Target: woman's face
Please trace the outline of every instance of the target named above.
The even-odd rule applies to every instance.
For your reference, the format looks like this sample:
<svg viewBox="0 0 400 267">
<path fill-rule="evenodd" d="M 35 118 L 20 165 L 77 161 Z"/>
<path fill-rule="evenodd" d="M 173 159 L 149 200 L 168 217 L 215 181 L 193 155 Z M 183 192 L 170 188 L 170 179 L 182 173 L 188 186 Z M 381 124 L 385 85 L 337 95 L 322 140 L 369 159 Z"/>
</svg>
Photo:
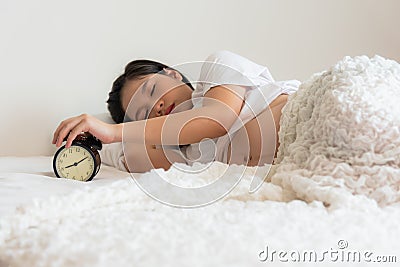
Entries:
<svg viewBox="0 0 400 267">
<path fill-rule="evenodd" d="M 189 86 L 182 82 L 182 76 L 177 72 L 169 69 L 167 75 L 161 74 L 149 74 L 140 79 L 128 81 L 125 84 L 121 92 L 121 101 L 122 107 L 128 117 L 132 120 L 142 120 L 156 117 L 191 109 L 192 107 L 191 96 L 193 91 Z"/>
</svg>

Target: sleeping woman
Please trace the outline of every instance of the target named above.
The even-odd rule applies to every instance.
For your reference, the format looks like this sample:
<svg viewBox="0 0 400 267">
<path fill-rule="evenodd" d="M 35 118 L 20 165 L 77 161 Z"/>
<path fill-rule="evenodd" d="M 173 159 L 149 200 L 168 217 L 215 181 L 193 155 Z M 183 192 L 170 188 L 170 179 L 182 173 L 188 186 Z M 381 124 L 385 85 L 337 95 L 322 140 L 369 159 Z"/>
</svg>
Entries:
<svg viewBox="0 0 400 267">
<path fill-rule="evenodd" d="M 219 51 L 210 55 L 202 64 L 199 78 L 194 87 L 181 71 L 151 60 L 134 60 L 127 65 L 124 73 L 115 80 L 107 102 L 109 111 L 116 124 L 108 124 L 92 116 L 85 114 L 67 119 L 60 123 L 54 133 L 53 142 L 58 148 L 67 136 L 66 146 L 69 147 L 76 136 L 82 132 L 90 132 L 105 144 L 122 143 L 124 155 L 123 164 L 128 172 L 144 172 L 154 168 L 168 169 L 174 162 L 182 162 L 186 163 L 220 161 L 229 164 L 238 164 L 251 166 L 273 164 L 279 145 L 278 135 L 281 112 L 288 100 L 289 95 L 297 91 L 300 82 L 294 80 L 277 82 L 273 79 L 267 67 L 259 65 L 241 56 L 228 51 Z"/>
</svg>

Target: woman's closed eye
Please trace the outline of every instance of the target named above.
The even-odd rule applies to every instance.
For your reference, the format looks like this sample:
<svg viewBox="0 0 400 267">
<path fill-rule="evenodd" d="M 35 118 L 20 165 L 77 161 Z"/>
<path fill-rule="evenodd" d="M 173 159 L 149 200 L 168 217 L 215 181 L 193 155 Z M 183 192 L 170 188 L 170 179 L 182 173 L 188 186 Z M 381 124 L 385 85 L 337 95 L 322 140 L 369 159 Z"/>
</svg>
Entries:
<svg viewBox="0 0 400 267">
<path fill-rule="evenodd" d="M 150 110 L 151 109 L 147 108 L 145 110 L 144 118 L 142 119 L 147 119 L 149 118 Z M 156 87 L 155 83 L 154 83 L 150 91 L 150 96 L 152 97 L 154 93 L 155 89 L 155 85 Z"/>
<path fill-rule="evenodd" d="M 153 96 L 155 89 L 155 84 L 154 84 L 150 92 L 150 96 Z"/>
<path fill-rule="evenodd" d="M 149 113 L 150 113 L 149 109 L 146 109 L 145 115 L 145 119 L 148 119 L 149 117 Z"/>
</svg>

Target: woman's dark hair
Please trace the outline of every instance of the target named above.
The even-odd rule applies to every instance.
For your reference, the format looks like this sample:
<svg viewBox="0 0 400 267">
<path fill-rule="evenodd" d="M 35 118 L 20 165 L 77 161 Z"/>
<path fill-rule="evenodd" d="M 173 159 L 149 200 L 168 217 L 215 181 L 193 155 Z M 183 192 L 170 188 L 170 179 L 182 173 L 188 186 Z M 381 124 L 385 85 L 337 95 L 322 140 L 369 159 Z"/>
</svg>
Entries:
<svg viewBox="0 0 400 267">
<path fill-rule="evenodd" d="M 121 98 L 121 91 L 127 81 L 139 79 L 147 75 L 152 74 L 158 73 L 163 74 L 163 68 L 174 69 L 164 64 L 155 61 L 140 59 L 142 60 L 135 60 L 127 64 L 125 68 L 125 72 L 117 78 L 114 82 L 107 101 L 109 111 L 113 120 L 117 123 L 122 123 L 124 120 L 125 113 L 122 107 Z M 182 73 L 182 82 L 186 83 L 193 91 L 194 89 L 190 82 Z"/>
</svg>

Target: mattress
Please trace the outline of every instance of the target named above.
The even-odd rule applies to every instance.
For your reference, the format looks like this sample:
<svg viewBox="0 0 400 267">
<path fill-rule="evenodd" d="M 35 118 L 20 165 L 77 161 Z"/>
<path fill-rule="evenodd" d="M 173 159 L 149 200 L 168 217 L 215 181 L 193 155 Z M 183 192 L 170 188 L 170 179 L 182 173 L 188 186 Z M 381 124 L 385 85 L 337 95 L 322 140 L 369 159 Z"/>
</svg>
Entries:
<svg viewBox="0 0 400 267">
<path fill-rule="evenodd" d="M 67 179 L 61 179 L 56 177 L 52 168 L 52 157 L 2 157 L 0 161 L 0 218 L 13 212 L 16 207 L 22 205 L 31 203 L 33 199 L 45 199 L 53 196 L 67 194 L 75 190 L 88 187 L 93 188 L 110 184 L 118 180 L 130 179 L 130 174 L 120 171 L 110 166 L 102 165 L 95 179 L 89 182 L 83 182 Z"/>
<path fill-rule="evenodd" d="M 400 217 L 400 207 L 394 205 L 383 207 L 368 205 L 353 207 L 327 208 L 319 200 L 308 203 L 298 200 L 286 202 L 273 200 L 277 187 L 265 182 L 256 193 L 250 194 L 248 188 L 250 182 L 246 177 L 224 198 L 199 208 L 178 208 L 163 204 L 144 193 L 127 173 L 103 165 L 98 175 L 90 183 L 54 178 L 50 157 L 31 157 L 25 158 L 9 157 L 0 159 L 0 266 L 229 266 L 309 266 L 311 262 L 317 262 L 324 266 L 354 266 L 355 262 L 372 266 L 394 266 L 400 259 L 398 239 L 400 235 L 398 224 Z M 160 173 L 170 178 L 179 176 L 175 168 L 168 171 L 156 170 L 143 174 L 141 179 Z M 234 173 L 243 173 L 242 166 L 227 166 L 217 162 L 211 173 L 217 174 L 223 166 Z M 184 179 L 196 178 L 194 174 L 187 174 Z M 382 264 L 383 260 L 392 262 Z"/>
</svg>

